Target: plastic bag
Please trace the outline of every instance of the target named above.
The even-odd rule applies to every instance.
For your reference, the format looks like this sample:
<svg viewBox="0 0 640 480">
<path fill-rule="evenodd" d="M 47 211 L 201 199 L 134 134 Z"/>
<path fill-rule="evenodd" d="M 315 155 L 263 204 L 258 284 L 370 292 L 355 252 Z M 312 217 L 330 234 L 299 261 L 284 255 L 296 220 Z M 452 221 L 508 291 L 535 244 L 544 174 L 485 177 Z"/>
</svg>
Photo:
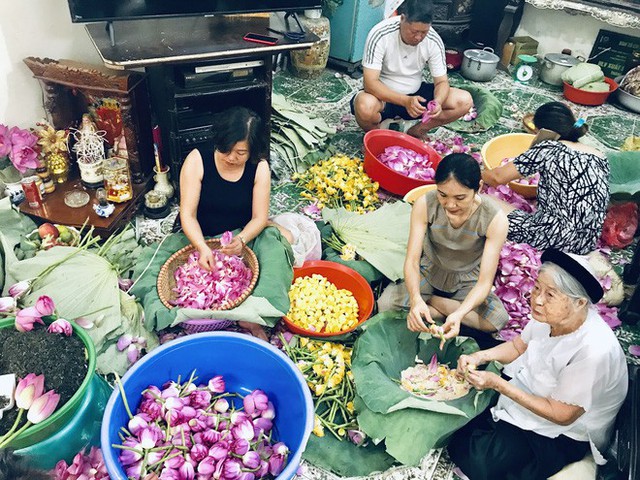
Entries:
<svg viewBox="0 0 640 480">
<path fill-rule="evenodd" d="M 293 213 L 285 213 L 272 217 L 271 221 L 286 228 L 292 233 L 294 240 L 292 247 L 294 254 L 294 267 L 300 267 L 307 260 L 320 260 L 322 253 L 320 232 L 314 221 L 304 215 Z"/>
<path fill-rule="evenodd" d="M 638 225 L 638 204 L 631 202 L 622 203 L 609 206 L 604 223 L 602 234 L 602 241 L 608 246 L 616 248 L 623 248 L 631 244 Z"/>
</svg>

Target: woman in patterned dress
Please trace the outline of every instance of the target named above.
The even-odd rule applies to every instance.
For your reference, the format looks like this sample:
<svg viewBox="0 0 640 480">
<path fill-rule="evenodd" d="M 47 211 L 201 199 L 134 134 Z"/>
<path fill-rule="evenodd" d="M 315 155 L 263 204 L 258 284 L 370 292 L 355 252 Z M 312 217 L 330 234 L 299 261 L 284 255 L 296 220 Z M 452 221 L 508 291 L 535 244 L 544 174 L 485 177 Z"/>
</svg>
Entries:
<svg viewBox="0 0 640 480">
<path fill-rule="evenodd" d="M 482 177 L 485 183 L 494 186 L 539 173 L 538 194 L 538 210 L 530 215 L 507 204 L 503 204 L 509 219 L 508 240 L 518 243 L 526 243 L 538 249 L 556 248 L 570 253 L 585 254 L 593 250 L 601 233 L 609 198 L 609 164 L 603 153 L 592 147 L 578 142 L 579 138 L 586 134 L 588 128 L 582 119 L 576 120 L 571 110 L 561 102 L 550 102 L 539 107 L 533 117 L 536 128 L 552 130 L 561 136 L 557 141 L 544 141 L 534 146 L 505 165 L 491 170 L 484 170 Z"/>
</svg>

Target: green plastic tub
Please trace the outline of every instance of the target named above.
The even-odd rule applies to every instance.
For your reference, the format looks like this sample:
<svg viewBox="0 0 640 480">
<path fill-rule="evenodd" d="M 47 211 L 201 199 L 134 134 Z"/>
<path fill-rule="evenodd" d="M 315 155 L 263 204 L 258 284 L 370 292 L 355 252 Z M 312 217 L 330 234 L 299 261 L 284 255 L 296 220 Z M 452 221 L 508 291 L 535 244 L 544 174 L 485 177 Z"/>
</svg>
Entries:
<svg viewBox="0 0 640 480">
<path fill-rule="evenodd" d="M 66 404 L 53 413 L 51 417 L 40 423 L 32 426 L 16 437 L 9 445 L 11 448 L 18 449 L 30 446 L 43 441 L 52 436 L 64 426 L 69 423 L 71 419 L 76 413 L 80 404 L 87 394 L 88 389 L 95 374 L 96 362 L 96 355 L 95 348 L 91 339 L 83 329 L 72 322 L 74 334 L 78 336 L 84 344 L 87 352 L 88 360 L 87 374 L 85 378 L 77 391 Z M 0 320 L 0 328 L 14 328 L 14 319 Z"/>
</svg>

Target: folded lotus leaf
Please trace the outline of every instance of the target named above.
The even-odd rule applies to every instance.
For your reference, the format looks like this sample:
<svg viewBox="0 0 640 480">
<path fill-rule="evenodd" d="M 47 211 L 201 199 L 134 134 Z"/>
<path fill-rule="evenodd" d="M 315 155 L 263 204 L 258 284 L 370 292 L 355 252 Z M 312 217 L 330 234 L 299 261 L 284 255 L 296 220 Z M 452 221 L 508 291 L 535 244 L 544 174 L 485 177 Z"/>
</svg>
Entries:
<svg viewBox="0 0 640 480">
<path fill-rule="evenodd" d="M 352 360 L 352 367 L 358 396 L 356 408 L 360 428 L 378 443 L 384 440 L 387 452 L 402 463 L 414 465 L 432 448 L 443 445 L 451 434 L 484 410 L 495 396 L 495 391 L 477 391 L 473 388 L 466 396 L 450 401 L 435 401 L 419 397 L 402 389 L 399 384 L 401 372 L 414 365 L 416 356 L 427 364 L 435 352 L 439 362 L 455 368 L 459 355 L 473 353 L 479 349 L 474 339 L 461 337 L 448 341 L 442 351 L 439 350 L 440 339 L 427 334 L 419 334 L 406 329 L 406 312 L 385 312 L 375 316 L 364 325 L 364 332 L 355 343 Z M 495 364 L 489 364 L 486 369 L 497 373 L 499 368 Z"/>
<path fill-rule="evenodd" d="M 610 191 L 611 195 L 635 195 L 640 192 L 640 152 L 636 151 L 619 152 L 611 151 L 607 153 L 610 169 Z"/>
<path fill-rule="evenodd" d="M 503 109 L 503 105 L 497 97 L 486 88 L 468 85 L 459 88 L 467 91 L 471 94 L 475 108 L 478 116 L 473 120 L 468 122 L 461 118 L 447 125 L 449 129 L 460 132 L 464 132 L 475 133 L 485 131 L 491 128 L 500 120 Z"/>
</svg>

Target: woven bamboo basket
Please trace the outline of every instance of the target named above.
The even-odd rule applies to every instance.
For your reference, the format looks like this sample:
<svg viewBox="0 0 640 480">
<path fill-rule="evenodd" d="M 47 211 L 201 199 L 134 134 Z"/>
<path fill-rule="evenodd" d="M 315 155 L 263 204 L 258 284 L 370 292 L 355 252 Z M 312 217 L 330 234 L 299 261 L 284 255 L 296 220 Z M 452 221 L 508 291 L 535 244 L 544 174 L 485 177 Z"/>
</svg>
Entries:
<svg viewBox="0 0 640 480">
<path fill-rule="evenodd" d="M 176 295 L 173 290 L 176 286 L 174 274 L 178 267 L 184 264 L 194 248 L 191 244 L 174 253 L 164 264 L 160 270 L 157 281 L 157 288 L 160 299 L 165 306 L 170 309 L 175 307 L 170 303 L 176 299 Z M 244 301 L 252 292 L 257 282 L 259 274 L 259 266 L 257 258 L 254 252 L 248 247 L 244 245 L 241 255 L 240 255 L 244 262 L 251 270 L 253 274 L 251 282 L 243 294 L 234 301 L 216 308 L 216 310 L 228 310 L 234 308 Z M 220 239 L 210 239 L 206 241 L 210 249 L 221 249 Z"/>
</svg>

